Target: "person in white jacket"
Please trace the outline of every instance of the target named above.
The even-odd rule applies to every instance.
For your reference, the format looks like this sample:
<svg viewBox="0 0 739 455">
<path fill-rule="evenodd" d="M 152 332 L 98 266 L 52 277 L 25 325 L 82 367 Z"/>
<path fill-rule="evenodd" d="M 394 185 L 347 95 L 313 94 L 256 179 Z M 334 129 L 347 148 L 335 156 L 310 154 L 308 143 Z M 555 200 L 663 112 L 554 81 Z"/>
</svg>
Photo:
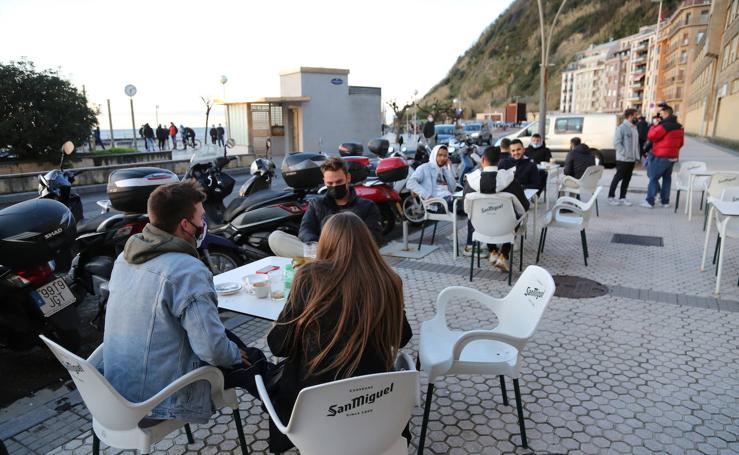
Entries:
<svg viewBox="0 0 739 455">
<path fill-rule="evenodd" d="M 514 209 L 519 216 L 529 208 L 529 203 L 522 187 L 514 178 L 515 174 L 515 168 L 500 171 L 497 166 L 500 160 L 500 151 L 497 147 L 489 146 L 484 151 L 481 160 L 481 168 L 474 171 L 467 175 L 464 190 L 465 195 L 472 192 L 477 192 L 489 194 L 503 192 L 512 194 L 517 197 L 514 201 Z M 499 249 L 497 245 L 488 245 L 489 257 L 489 262 L 501 270 L 507 272 L 510 266 L 508 259 L 511 247 L 511 243 L 506 243 Z M 472 236 L 475 230 L 468 218 L 468 231 L 466 245 L 462 254 L 469 257 L 472 253 Z"/>
<path fill-rule="evenodd" d="M 433 148 L 428 162 L 419 166 L 408 179 L 407 186 L 410 190 L 418 195 L 422 199 L 437 198 L 442 199 L 446 202 L 448 210 L 452 211 L 453 196 L 456 186 L 454 175 L 449 165 L 448 150 L 445 145 L 438 145 Z"/>
</svg>

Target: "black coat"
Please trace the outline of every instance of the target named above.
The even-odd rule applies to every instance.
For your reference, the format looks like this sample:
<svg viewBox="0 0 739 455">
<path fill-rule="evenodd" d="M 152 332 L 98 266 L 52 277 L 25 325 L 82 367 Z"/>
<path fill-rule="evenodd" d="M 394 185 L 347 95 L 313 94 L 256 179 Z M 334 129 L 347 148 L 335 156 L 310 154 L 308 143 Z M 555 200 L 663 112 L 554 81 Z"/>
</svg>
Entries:
<svg viewBox="0 0 739 455">
<path fill-rule="evenodd" d="M 568 153 L 565 161 L 564 174 L 571 176 L 577 179 L 581 178 L 587 168 L 595 165 L 595 157 L 593 153 L 591 153 L 589 147 L 584 144 L 580 144 Z"/>
<path fill-rule="evenodd" d="M 539 164 L 543 162 L 549 162 L 552 156 L 549 148 L 544 145 L 538 148 L 535 148 L 530 145 L 525 149 L 524 155 L 534 160 L 535 164 Z"/>
<path fill-rule="evenodd" d="M 514 178 L 524 189 L 539 189 L 541 184 L 537 165 L 529 158 L 525 156 L 518 160 L 514 160 L 512 157 L 500 162 L 499 167 L 501 169 L 508 169 L 515 167 L 515 173 Z"/>
<path fill-rule="evenodd" d="M 295 325 L 288 323 L 298 317 L 305 306 L 310 284 L 304 279 L 301 288 L 293 286 L 290 297 L 291 305 L 286 305 L 267 337 L 267 343 L 273 355 L 286 358 L 279 384 L 279 390 L 272 398 L 275 409 L 283 423 L 288 422 L 299 392 L 304 388 L 334 381 L 339 371 L 329 371 L 319 375 L 308 376 L 307 359 L 314 358 L 333 337 L 339 318 L 339 304 L 332 304 L 329 310 L 319 322 L 320 338 L 317 344 L 309 346 L 300 346 L 300 350 L 307 355 L 294 354 L 291 348 L 296 339 L 300 345 L 301 334 L 295 333 Z M 359 376 L 387 372 L 379 353 L 369 345 L 362 355 L 358 367 L 353 376 Z M 294 445 L 270 422 L 270 450 L 274 452 L 286 451 Z M 412 336 L 412 330 L 404 313 L 400 347 L 405 346 Z M 318 267 L 322 275 L 329 279 L 332 271 L 323 263 L 311 263 L 303 266 L 305 268 Z M 342 334 L 342 339 L 349 339 L 350 331 L 355 324 L 349 323 L 347 333 Z M 336 303 L 340 296 L 332 295 L 329 300 Z M 329 355 L 326 364 L 330 363 L 333 356 Z"/>
<path fill-rule="evenodd" d="M 348 210 L 359 216 L 365 223 L 369 229 L 378 245 L 382 243 L 382 235 L 381 218 L 379 210 L 375 203 L 371 201 L 357 197 L 355 190 L 351 187 L 350 191 L 349 202 L 343 206 L 338 206 L 332 198 L 328 196 L 322 196 L 311 201 L 308 209 L 302 219 L 298 236 L 302 242 L 318 242 L 323 225 L 329 216 L 343 211 Z"/>
</svg>

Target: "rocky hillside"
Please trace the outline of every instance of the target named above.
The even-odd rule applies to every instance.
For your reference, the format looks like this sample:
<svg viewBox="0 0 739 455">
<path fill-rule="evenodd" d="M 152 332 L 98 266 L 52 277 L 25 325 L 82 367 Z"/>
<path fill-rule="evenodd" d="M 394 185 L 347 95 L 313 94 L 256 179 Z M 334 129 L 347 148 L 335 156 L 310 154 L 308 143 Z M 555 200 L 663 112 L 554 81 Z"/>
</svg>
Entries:
<svg viewBox="0 0 739 455">
<path fill-rule="evenodd" d="M 508 9 L 484 31 L 477 42 L 459 58 L 443 79 L 425 95 L 423 102 L 428 103 L 434 100 L 447 101 L 457 97 L 463 100 L 466 118 L 477 112 L 489 111 L 491 107 L 499 107 L 514 97 L 528 104 L 529 111 L 538 107 L 540 46 L 538 11 L 536 0 L 515 0 Z M 575 53 L 587 47 L 592 43 L 596 44 L 623 37 L 637 32 L 639 27 L 656 22 L 659 4 L 648 0 L 568 0 L 559 18 L 552 39 L 547 104 L 550 109 L 556 109 L 559 103 L 560 73 L 563 67 L 573 59 Z M 546 9 L 545 22 L 550 24 L 562 0 L 543 0 Z M 663 14 L 664 18 L 677 8 L 681 0 L 663 0 Z"/>
</svg>

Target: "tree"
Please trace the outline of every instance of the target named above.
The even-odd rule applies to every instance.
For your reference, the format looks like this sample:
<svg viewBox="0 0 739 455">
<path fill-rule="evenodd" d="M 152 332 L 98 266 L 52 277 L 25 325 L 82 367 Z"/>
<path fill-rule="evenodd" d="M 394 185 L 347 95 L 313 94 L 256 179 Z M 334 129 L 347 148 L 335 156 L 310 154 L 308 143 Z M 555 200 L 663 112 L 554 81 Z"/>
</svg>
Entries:
<svg viewBox="0 0 739 455">
<path fill-rule="evenodd" d="M 421 116 L 426 116 L 431 113 L 436 123 L 442 123 L 447 121 L 451 118 L 455 118 L 455 110 L 452 101 L 448 100 L 444 100 L 440 101 L 434 98 L 433 101 L 425 103 L 419 104 L 418 109 Z"/>
<path fill-rule="evenodd" d="M 208 136 L 209 138 L 208 130 L 209 114 L 214 104 L 214 101 L 210 98 L 202 97 L 201 95 L 201 99 L 204 103 L 206 107 L 205 133 L 204 138 L 204 144 L 208 144 Z"/>
<path fill-rule="evenodd" d="M 392 100 L 387 103 L 392 110 L 394 115 L 393 123 L 396 135 L 396 143 L 401 133 L 401 129 L 402 123 L 407 113 L 408 109 L 414 105 L 411 103 L 407 103 L 401 107 L 398 104 L 396 100 Z"/>
<path fill-rule="evenodd" d="M 56 159 L 63 142 L 70 141 L 79 144 L 87 143 L 90 134 L 97 121 L 94 111 L 87 106 L 87 100 L 70 82 L 59 77 L 58 72 L 51 70 L 37 71 L 32 62 L 23 60 L 18 62 L 12 61 L 7 64 L 0 63 L 0 148 L 11 148 L 23 159 Z"/>
</svg>

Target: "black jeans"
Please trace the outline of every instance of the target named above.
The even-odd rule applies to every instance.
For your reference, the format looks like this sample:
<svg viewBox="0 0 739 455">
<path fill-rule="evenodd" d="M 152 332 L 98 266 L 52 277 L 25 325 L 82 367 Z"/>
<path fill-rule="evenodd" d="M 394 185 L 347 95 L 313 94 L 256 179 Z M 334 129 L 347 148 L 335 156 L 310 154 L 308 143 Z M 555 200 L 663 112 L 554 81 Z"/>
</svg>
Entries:
<svg viewBox="0 0 739 455">
<path fill-rule="evenodd" d="M 621 182 L 620 195 L 620 199 L 624 199 L 626 196 L 635 165 L 635 162 L 630 162 L 616 161 L 616 172 L 611 183 L 608 196 L 610 198 L 615 198 L 615 192 L 619 181 Z"/>
</svg>

